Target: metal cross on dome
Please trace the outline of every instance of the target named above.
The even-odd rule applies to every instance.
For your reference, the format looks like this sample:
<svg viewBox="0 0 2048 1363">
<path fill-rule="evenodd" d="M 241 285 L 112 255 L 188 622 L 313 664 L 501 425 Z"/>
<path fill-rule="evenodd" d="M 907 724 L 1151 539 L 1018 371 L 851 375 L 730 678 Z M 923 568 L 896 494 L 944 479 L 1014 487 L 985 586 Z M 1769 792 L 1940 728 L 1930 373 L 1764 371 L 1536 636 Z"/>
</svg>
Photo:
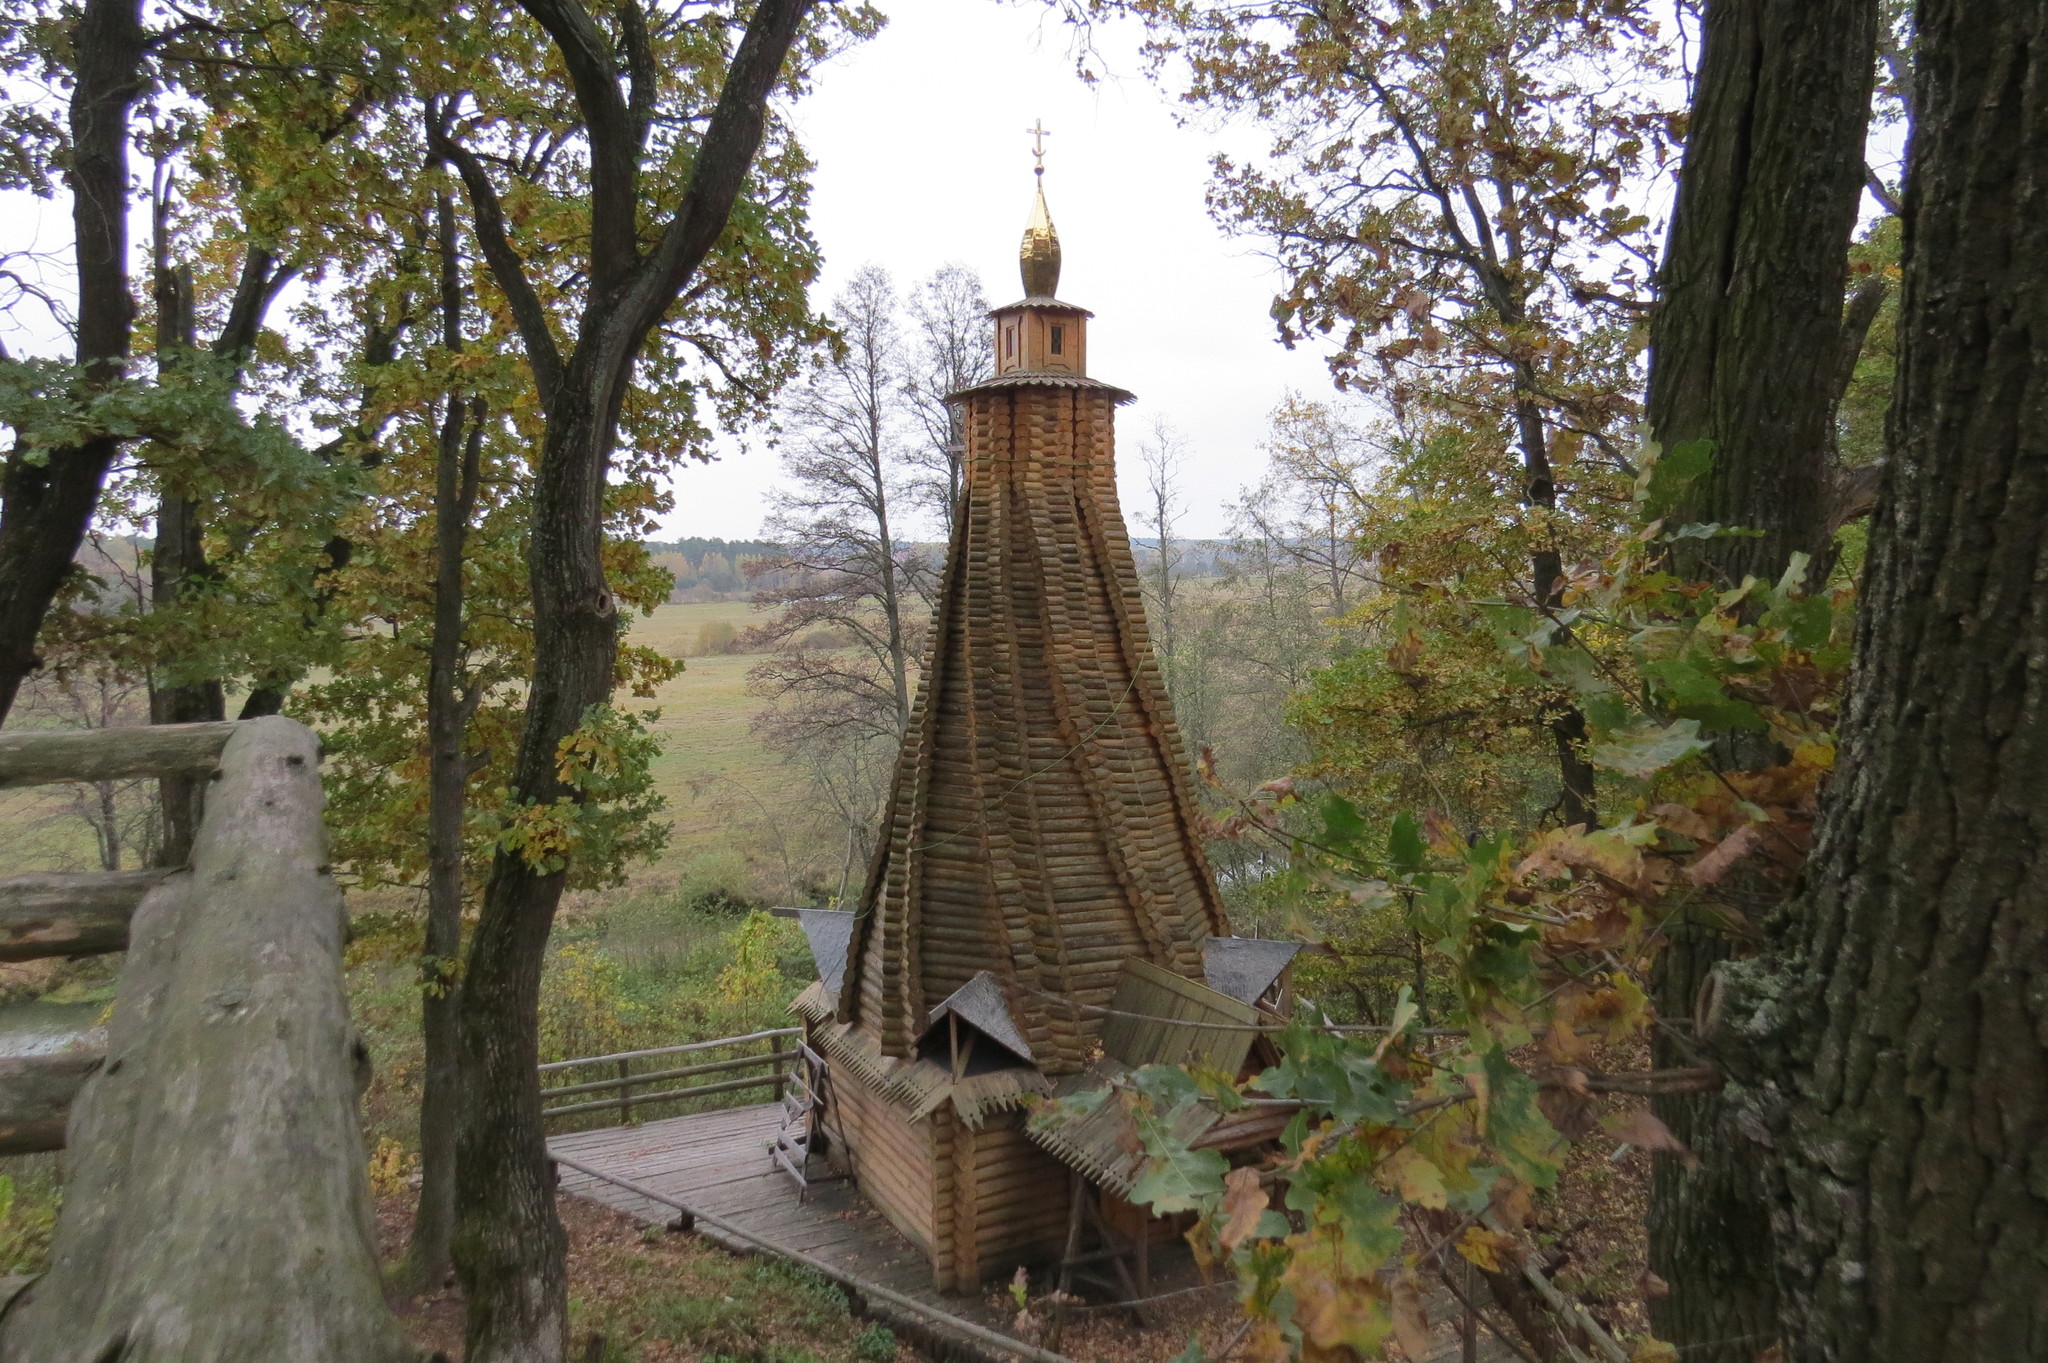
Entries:
<svg viewBox="0 0 2048 1363">
<path fill-rule="evenodd" d="M 1050 131 L 1042 128 L 1042 119 L 1034 120 L 1034 127 L 1025 131 L 1034 137 L 1033 153 L 1035 160 L 1034 174 L 1042 177 L 1045 169 L 1043 160 L 1045 151 L 1042 140 L 1044 136 L 1052 135 Z"/>
</svg>

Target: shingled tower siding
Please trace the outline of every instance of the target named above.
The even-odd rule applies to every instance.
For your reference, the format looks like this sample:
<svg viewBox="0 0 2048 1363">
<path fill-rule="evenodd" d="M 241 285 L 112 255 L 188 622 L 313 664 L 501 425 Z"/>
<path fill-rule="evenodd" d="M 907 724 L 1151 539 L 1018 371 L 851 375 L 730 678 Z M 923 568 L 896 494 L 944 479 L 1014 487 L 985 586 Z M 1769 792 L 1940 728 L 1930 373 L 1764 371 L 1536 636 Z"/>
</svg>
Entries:
<svg viewBox="0 0 2048 1363">
<path fill-rule="evenodd" d="M 885 839 L 869 872 L 840 999 L 840 1018 L 878 1037 L 885 1055 L 908 1056 L 929 1010 L 982 969 L 996 974 L 1043 1073 L 1077 1071 L 1100 1024 L 1065 1002 L 1106 1005 L 1124 959 L 1135 955 L 1199 981 L 1204 938 L 1229 931 L 1200 841 L 1186 755 L 1147 635 L 1136 571 L 1115 493 L 1113 410 L 1128 394 L 1074 372 L 1012 371 L 964 392 L 967 479 L 912 726 L 894 774 Z M 1035 297 L 995 313 L 998 346 L 1006 327 L 1063 326 L 1066 354 L 1083 354 L 1085 311 Z"/>
</svg>

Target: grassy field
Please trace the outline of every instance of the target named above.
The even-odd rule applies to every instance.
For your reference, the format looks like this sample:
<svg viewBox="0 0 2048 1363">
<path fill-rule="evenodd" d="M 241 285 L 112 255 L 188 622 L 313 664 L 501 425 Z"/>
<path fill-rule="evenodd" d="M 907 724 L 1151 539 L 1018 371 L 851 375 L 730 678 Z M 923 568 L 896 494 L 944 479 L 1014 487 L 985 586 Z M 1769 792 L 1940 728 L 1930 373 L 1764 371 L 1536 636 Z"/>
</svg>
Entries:
<svg viewBox="0 0 2048 1363">
<path fill-rule="evenodd" d="M 630 622 L 629 641 L 686 658 L 686 671 L 661 688 L 652 703 L 662 712 L 656 726 L 666 749 L 656 768 L 657 787 L 667 800 L 675 831 L 663 863 L 637 873 L 667 878 L 679 861 L 741 841 L 750 844 L 749 856 L 780 862 L 780 852 L 763 842 L 763 828 L 791 797 L 792 777 L 786 766 L 755 739 L 750 724 L 761 703 L 746 694 L 746 673 L 761 660 L 758 655 L 692 656 L 706 624 L 724 623 L 741 632 L 760 620 L 747 601 L 665 605 Z M 98 865 L 98 850 L 88 825 L 72 811 L 85 792 L 74 786 L 0 791 L 0 875 L 43 870 L 84 870 Z M 620 702 L 644 710 L 650 703 L 626 696 Z M 780 865 L 764 866 L 764 875 L 781 876 Z"/>
<path fill-rule="evenodd" d="M 652 703 L 661 711 L 654 726 L 665 747 L 655 766 L 656 787 L 666 799 L 674 832 L 663 860 L 640 874 L 666 880 L 693 856 L 735 846 L 743 850 L 765 881 L 779 884 L 788 880 L 788 862 L 798 851 L 783 845 L 778 812 L 784 810 L 801 780 L 753 734 L 751 725 L 762 702 L 747 694 L 747 672 L 761 661 L 758 653 L 690 656 L 703 626 L 722 621 L 742 630 L 760 620 L 745 602 L 669 604 L 631 622 L 629 641 L 686 657 L 686 670 L 659 689 Z M 644 708 L 648 702 L 622 698 L 622 702 Z"/>
</svg>

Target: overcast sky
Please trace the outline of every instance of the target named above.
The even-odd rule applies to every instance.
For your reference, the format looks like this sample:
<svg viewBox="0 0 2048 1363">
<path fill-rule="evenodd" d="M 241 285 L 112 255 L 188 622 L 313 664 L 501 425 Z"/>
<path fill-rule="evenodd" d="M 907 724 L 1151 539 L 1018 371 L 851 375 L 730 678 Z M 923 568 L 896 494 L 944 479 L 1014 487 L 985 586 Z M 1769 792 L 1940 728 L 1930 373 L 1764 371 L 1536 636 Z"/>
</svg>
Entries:
<svg viewBox="0 0 2048 1363">
<path fill-rule="evenodd" d="M 1075 75 L 1070 33 L 1029 0 L 882 0 L 891 21 L 880 36 L 822 69 L 815 94 L 794 108 L 795 121 L 818 166 L 812 220 L 826 257 L 821 306 L 864 263 L 879 263 L 905 287 L 946 261 L 961 261 L 981 273 L 992 304 L 1021 296 L 1016 256 L 1032 193 L 1029 127 L 1040 118 L 1048 130 L 1046 194 L 1063 246 L 1062 298 L 1092 310 L 1089 371 L 1138 395 L 1119 415 L 1124 501 L 1134 507 L 1137 440 L 1161 417 L 1190 441 L 1184 535 L 1212 537 L 1225 529 L 1224 503 L 1258 475 L 1265 418 L 1288 388 L 1326 394 L 1330 380 L 1319 356 L 1280 347 L 1267 314 L 1277 278 L 1252 241 L 1227 239 L 1203 207 L 1208 159 L 1220 144 L 1216 131 L 1177 125 L 1171 103 L 1143 77 L 1129 34 L 1098 34 L 1113 77 L 1091 87 Z M 775 453 L 752 441 L 713 465 L 680 473 L 670 533 L 733 538 L 756 532 L 778 467 Z M 1226 130 L 1234 150 L 1256 147 L 1250 129 Z"/>
</svg>

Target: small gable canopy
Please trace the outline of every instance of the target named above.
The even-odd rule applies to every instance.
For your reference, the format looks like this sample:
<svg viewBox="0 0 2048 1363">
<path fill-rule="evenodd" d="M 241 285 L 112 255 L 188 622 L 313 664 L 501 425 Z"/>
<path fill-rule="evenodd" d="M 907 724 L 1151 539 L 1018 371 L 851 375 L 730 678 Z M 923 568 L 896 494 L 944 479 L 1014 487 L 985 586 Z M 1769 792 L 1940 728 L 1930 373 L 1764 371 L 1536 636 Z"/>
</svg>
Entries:
<svg viewBox="0 0 2048 1363">
<path fill-rule="evenodd" d="M 1205 977 L 1210 987 L 1244 1003 L 1254 1003 L 1272 986 L 1303 946 L 1299 943 L 1250 938 L 1211 936 L 1203 944 Z"/>
<path fill-rule="evenodd" d="M 999 982 L 991 972 L 984 970 L 977 973 L 933 1009 L 928 1017 L 924 1035 L 928 1035 L 950 1015 L 969 1025 L 1026 1063 L 1035 1063 L 1029 1044 L 1011 1013 Z"/>
<path fill-rule="evenodd" d="M 849 944 L 852 937 L 854 916 L 853 912 L 805 908 L 798 910 L 797 914 L 818 970 L 820 981 L 828 992 L 837 996 L 844 978 Z"/>
</svg>

